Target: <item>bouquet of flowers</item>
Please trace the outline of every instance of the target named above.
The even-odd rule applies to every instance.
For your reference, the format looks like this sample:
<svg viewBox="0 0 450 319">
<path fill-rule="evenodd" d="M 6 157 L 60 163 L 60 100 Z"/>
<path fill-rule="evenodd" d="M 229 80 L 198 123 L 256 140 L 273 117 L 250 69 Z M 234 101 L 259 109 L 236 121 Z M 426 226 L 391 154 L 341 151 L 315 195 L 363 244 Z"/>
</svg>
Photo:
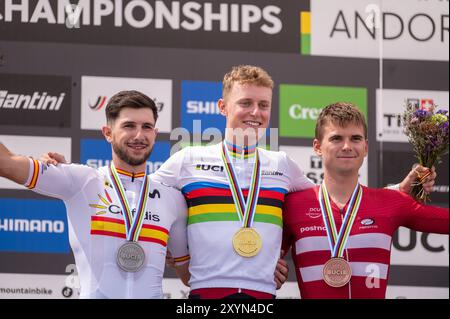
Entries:
<svg viewBox="0 0 450 319">
<path fill-rule="evenodd" d="M 449 144 L 449 120 L 448 111 L 444 110 L 439 110 L 435 112 L 436 105 L 426 108 L 421 108 L 409 103 L 403 115 L 404 132 L 407 136 L 412 146 L 420 165 L 430 168 L 434 165 L 441 162 L 441 157 L 448 152 Z M 429 196 L 424 190 L 422 186 L 426 178 L 431 172 L 422 176 L 418 176 L 417 181 L 413 186 L 412 191 L 412 195 L 418 200 L 425 203 L 430 200 Z"/>
</svg>

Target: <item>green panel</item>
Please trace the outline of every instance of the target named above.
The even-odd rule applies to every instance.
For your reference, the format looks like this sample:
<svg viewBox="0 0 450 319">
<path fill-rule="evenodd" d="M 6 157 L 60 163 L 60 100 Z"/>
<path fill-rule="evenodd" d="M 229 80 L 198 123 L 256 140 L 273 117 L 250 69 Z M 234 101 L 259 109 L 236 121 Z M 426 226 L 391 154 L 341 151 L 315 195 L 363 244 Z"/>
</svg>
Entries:
<svg viewBox="0 0 450 319">
<path fill-rule="evenodd" d="M 309 34 L 302 34 L 301 37 L 301 54 L 304 55 L 310 55 L 311 53 L 311 35 Z"/>
<path fill-rule="evenodd" d="M 355 104 L 367 118 L 367 88 L 340 87 L 318 86 L 296 85 L 280 84 L 280 91 L 279 128 L 281 137 L 290 137 L 313 138 L 317 118 L 322 108 L 330 104 L 337 102 L 349 102 Z"/>
</svg>

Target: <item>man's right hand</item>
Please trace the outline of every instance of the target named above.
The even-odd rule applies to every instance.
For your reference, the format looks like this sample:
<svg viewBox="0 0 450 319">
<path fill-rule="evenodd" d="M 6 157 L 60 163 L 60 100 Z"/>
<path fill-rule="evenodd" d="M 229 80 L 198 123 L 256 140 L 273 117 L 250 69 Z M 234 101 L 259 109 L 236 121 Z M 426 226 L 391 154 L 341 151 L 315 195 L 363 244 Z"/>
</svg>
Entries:
<svg viewBox="0 0 450 319">
<path fill-rule="evenodd" d="M 51 165 L 49 164 L 56 165 L 62 163 L 62 164 L 66 164 L 67 162 L 64 156 L 64 155 L 54 152 L 47 152 L 49 153 L 44 153 L 39 160 L 43 163 L 47 165 Z"/>
</svg>

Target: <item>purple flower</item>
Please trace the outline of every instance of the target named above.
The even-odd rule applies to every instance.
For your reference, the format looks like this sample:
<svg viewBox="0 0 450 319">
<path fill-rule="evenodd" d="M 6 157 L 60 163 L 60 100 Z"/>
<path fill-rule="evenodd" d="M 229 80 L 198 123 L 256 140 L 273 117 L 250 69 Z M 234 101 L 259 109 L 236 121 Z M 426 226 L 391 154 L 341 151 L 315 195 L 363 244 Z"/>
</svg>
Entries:
<svg viewBox="0 0 450 319">
<path fill-rule="evenodd" d="M 435 113 L 438 114 L 447 115 L 448 111 L 446 110 L 439 110 Z"/>
<path fill-rule="evenodd" d="M 423 119 L 427 117 L 430 113 L 428 111 L 419 109 L 414 112 L 414 114 L 415 116 L 421 119 Z"/>
<path fill-rule="evenodd" d="M 444 135 L 448 135 L 449 127 L 449 123 L 447 122 L 443 122 L 439 124 L 438 128 L 442 131 Z"/>
</svg>

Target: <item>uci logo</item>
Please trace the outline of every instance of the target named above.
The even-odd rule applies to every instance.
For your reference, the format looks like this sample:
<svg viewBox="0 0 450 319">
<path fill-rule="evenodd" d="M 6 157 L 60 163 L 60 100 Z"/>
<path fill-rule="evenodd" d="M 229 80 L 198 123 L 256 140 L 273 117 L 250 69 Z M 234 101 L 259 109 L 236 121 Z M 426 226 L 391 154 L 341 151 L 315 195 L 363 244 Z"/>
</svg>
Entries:
<svg viewBox="0 0 450 319">
<path fill-rule="evenodd" d="M 196 170 L 210 171 L 209 170 L 216 172 L 223 172 L 224 168 L 223 166 L 216 165 L 198 164 L 196 166 Z"/>
</svg>

